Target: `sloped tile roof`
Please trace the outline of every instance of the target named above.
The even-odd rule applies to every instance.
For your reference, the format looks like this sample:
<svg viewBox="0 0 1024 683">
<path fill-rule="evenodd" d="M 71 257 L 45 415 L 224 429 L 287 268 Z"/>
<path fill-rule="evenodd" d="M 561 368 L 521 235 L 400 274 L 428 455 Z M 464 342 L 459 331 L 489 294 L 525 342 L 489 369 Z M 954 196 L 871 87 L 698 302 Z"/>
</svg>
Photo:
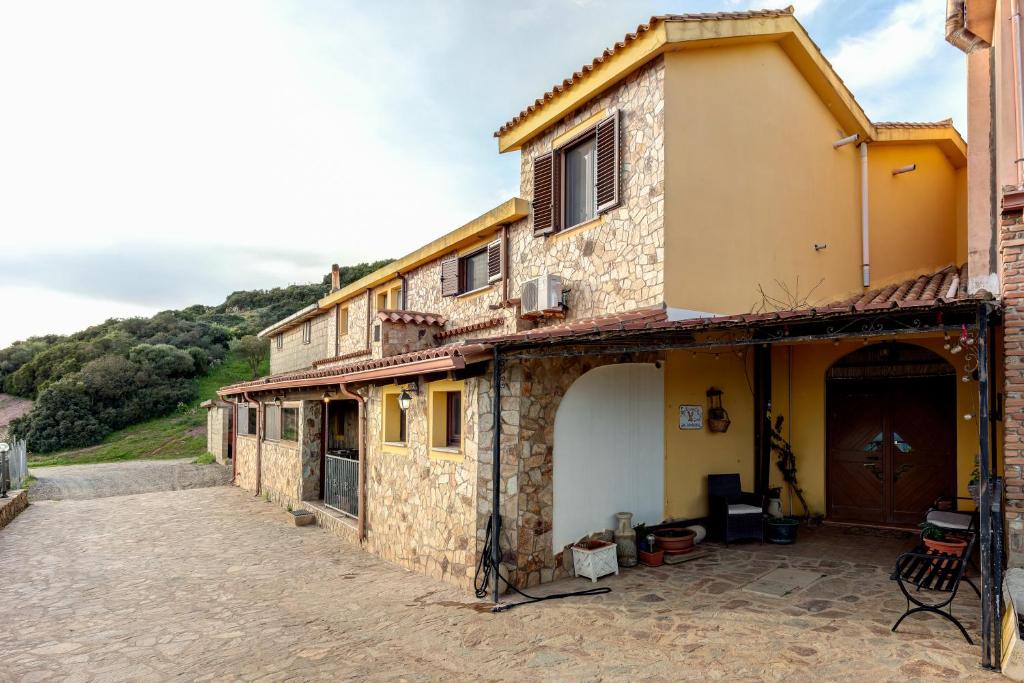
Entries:
<svg viewBox="0 0 1024 683">
<path fill-rule="evenodd" d="M 875 128 L 917 128 L 922 129 L 945 128 L 949 128 L 953 127 L 953 123 L 952 119 L 948 118 L 939 121 L 931 122 L 874 122 Z"/>
<path fill-rule="evenodd" d="M 486 347 L 479 344 L 468 344 L 461 342 L 377 359 L 369 359 L 351 364 L 270 375 L 256 380 L 238 383 L 223 387 L 220 391 L 226 393 L 237 393 L 241 391 L 253 391 L 287 382 L 333 378 L 343 381 L 345 376 L 376 370 L 401 367 L 423 361 L 451 358 L 464 358 L 486 351 Z"/>
<path fill-rule="evenodd" d="M 577 84 L 607 59 L 620 51 L 662 22 L 668 21 L 698 22 L 758 18 L 775 18 L 794 15 L 794 8 L 790 6 L 783 9 L 771 9 L 729 12 L 691 13 L 658 15 L 650 17 L 647 23 L 640 24 L 634 31 L 626 34 L 622 40 L 605 49 L 602 54 L 592 60 L 589 64 L 585 64 L 570 77 L 554 85 L 532 104 L 523 109 L 520 113 L 504 124 L 494 133 L 494 137 L 499 137 L 556 96 Z"/>
<path fill-rule="evenodd" d="M 382 321 L 387 321 L 398 323 L 426 325 L 443 327 L 447 321 L 446 318 L 437 314 L 398 310 L 380 310 L 377 315 L 378 319 Z"/>
</svg>

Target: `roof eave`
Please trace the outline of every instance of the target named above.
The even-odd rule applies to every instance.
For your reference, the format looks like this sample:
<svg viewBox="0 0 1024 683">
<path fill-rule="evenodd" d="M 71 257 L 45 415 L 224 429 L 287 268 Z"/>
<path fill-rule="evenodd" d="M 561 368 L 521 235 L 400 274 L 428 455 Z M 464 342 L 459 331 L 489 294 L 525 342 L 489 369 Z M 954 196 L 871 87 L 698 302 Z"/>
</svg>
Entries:
<svg viewBox="0 0 1024 683">
<path fill-rule="evenodd" d="M 772 17 L 754 17 L 697 21 L 681 21 L 668 18 L 660 20 L 646 32 L 605 58 L 575 83 L 547 99 L 515 124 L 505 126 L 496 134 L 500 152 L 518 150 L 569 113 L 620 82 L 626 77 L 666 52 L 709 48 L 725 45 L 760 42 L 777 42 L 786 53 L 849 134 L 856 133 L 867 139 L 874 139 L 874 127 L 851 93 L 798 21 L 791 14 Z"/>
</svg>

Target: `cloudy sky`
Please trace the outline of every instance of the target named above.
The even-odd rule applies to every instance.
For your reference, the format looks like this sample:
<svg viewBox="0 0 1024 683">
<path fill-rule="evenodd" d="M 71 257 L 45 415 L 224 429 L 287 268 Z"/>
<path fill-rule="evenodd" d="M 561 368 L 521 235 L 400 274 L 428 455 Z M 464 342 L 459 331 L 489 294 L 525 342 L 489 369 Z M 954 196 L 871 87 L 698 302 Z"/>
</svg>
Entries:
<svg viewBox="0 0 1024 683">
<path fill-rule="evenodd" d="M 0 2 L 0 347 L 33 334 L 74 331 L 92 323 L 197 303 L 216 304 L 230 291 L 317 280 L 333 262 L 348 263 L 402 255 L 518 193 L 518 153 L 498 155 L 492 131 L 527 104 L 652 14 L 755 8 L 787 4 L 736 0 L 549 0 L 390 2 L 218 0 L 50 2 Z M 964 56 L 943 41 L 944 3 L 939 0 L 792 0 L 799 17 L 873 120 L 933 120 L 951 116 L 964 131 Z"/>
</svg>

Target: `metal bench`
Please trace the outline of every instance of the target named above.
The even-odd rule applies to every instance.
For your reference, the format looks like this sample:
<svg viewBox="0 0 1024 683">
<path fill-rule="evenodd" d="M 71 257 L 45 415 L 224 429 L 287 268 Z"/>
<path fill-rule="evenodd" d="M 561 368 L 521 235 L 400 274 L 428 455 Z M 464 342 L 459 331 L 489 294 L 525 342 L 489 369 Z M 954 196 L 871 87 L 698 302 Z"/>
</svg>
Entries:
<svg viewBox="0 0 1024 683">
<path fill-rule="evenodd" d="M 943 553 L 927 548 L 922 542 L 912 550 L 899 555 L 892 576 L 907 599 L 907 611 L 896 621 L 891 630 L 895 633 L 903 620 L 915 613 L 928 612 L 937 614 L 955 624 L 968 642 L 973 645 L 973 641 L 959 620 L 952 615 L 952 604 L 962 581 L 966 581 L 981 598 L 977 586 L 964 575 L 976 541 L 975 533 L 967 531 L 959 533 L 969 541 L 960 555 Z M 927 598 L 934 595 L 934 599 Z"/>
</svg>

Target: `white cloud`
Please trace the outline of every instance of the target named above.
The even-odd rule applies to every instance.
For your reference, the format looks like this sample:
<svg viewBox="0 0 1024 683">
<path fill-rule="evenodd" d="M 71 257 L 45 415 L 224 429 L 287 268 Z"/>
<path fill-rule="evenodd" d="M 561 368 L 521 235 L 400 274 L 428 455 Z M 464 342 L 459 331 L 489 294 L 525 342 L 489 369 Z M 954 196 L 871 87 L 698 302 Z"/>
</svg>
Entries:
<svg viewBox="0 0 1024 683">
<path fill-rule="evenodd" d="M 855 93 L 860 88 L 892 83 L 913 73 L 921 64 L 934 57 L 943 44 L 941 38 L 945 16 L 944 4 L 938 0 L 912 0 L 898 5 L 875 27 L 863 34 L 842 39 L 831 60 L 838 73 Z"/>
</svg>

